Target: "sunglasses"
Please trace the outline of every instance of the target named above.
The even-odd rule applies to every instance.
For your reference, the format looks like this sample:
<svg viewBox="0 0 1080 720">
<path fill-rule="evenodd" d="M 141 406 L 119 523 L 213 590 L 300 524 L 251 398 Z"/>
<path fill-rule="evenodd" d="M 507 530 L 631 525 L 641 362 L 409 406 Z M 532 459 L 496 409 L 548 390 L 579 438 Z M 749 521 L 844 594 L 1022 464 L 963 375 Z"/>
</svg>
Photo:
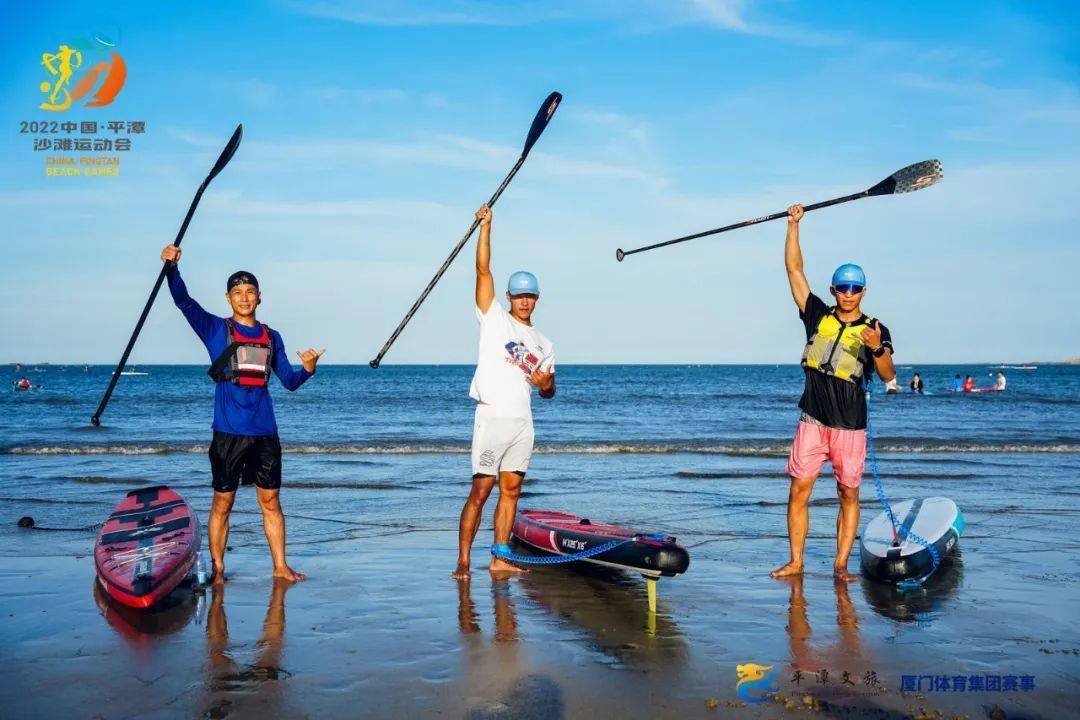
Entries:
<svg viewBox="0 0 1080 720">
<path fill-rule="evenodd" d="M 844 283 L 846 284 L 840 284 L 833 286 L 833 290 L 839 294 L 860 294 L 866 287 L 862 285 Z"/>
</svg>

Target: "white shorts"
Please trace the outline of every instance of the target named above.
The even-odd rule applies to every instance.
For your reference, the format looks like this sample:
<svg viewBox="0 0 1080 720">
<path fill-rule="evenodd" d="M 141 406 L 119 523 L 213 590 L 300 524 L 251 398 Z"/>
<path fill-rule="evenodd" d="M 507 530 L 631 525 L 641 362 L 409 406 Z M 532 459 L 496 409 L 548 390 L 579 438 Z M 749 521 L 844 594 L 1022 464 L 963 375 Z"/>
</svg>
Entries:
<svg viewBox="0 0 1080 720">
<path fill-rule="evenodd" d="M 490 405 L 478 404 L 476 409 L 472 447 L 472 467 L 473 475 L 497 476 L 499 472 L 515 472 L 524 474 L 527 470 L 534 446 L 534 432 L 531 418 L 509 417 L 497 416 Z"/>
</svg>

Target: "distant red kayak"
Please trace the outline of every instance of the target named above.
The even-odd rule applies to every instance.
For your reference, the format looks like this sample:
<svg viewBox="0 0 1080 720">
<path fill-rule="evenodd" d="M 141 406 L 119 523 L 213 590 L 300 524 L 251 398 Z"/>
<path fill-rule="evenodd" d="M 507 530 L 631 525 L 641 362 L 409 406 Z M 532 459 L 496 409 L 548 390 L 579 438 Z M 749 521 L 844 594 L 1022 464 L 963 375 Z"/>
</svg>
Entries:
<svg viewBox="0 0 1080 720">
<path fill-rule="evenodd" d="M 110 597 L 125 605 L 136 608 L 147 608 L 162 600 L 190 575 L 200 546 L 200 527 L 195 513 L 180 495 L 164 486 L 157 486 L 131 491 L 116 508 L 102 527 L 95 548 L 95 560 L 98 583 Z"/>
<path fill-rule="evenodd" d="M 669 577 L 685 572 L 689 565 L 689 553 L 670 536 L 649 534 L 614 525 L 594 522 L 578 516 L 560 512 L 539 510 L 522 510 L 517 513 L 513 530 L 514 537 L 532 548 L 552 554 L 571 554 L 598 547 L 614 540 L 630 541 L 582 561 L 617 567 L 652 577 Z"/>
</svg>

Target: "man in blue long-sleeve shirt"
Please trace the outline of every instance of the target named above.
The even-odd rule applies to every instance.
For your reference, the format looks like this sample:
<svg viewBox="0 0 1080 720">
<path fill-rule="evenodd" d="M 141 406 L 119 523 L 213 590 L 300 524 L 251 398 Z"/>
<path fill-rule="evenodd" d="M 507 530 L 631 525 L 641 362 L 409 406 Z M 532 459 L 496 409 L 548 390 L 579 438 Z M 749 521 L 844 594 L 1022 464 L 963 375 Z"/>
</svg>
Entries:
<svg viewBox="0 0 1080 720">
<path fill-rule="evenodd" d="M 281 450 L 272 402 L 268 389 L 269 376 L 272 371 L 289 391 L 296 390 L 314 373 L 318 362 L 325 350 L 297 352 L 304 368 L 296 370 L 290 365 L 281 335 L 256 320 L 256 309 L 260 301 L 258 282 L 250 272 L 238 271 L 228 278 L 226 297 L 232 309 L 232 317 L 224 318 L 210 314 L 190 297 L 177 267 L 181 254 L 180 248 L 168 244 L 160 255 L 167 268 L 168 285 L 174 301 L 206 348 L 212 363 L 210 374 L 216 383 L 212 441 L 209 452 L 214 493 L 208 529 L 215 582 L 224 581 L 224 554 L 229 531 L 229 516 L 239 484 L 255 484 L 263 518 L 264 530 L 271 552 L 275 576 L 300 581 L 306 577 L 288 566 L 285 553 L 285 523 L 279 500 L 281 477 Z"/>
</svg>

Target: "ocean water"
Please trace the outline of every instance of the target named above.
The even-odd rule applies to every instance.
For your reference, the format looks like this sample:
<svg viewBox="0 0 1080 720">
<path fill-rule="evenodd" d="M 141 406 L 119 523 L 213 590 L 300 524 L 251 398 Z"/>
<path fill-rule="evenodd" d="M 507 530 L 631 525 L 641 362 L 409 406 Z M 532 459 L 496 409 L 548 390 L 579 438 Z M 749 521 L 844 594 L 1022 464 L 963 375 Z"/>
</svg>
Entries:
<svg viewBox="0 0 1080 720">
<path fill-rule="evenodd" d="M 557 399 L 534 400 L 537 446 L 525 498 L 647 523 L 678 514 L 682 503 L 712 496 L 730 508 L 784 500 L 784 461 L 797 417 L 803 372 L 796 366 L 560 366 Z M 17 373 L 9 366 L 10 378 L 29 377 L 35 390 L 0 393 L 0 509 L 5 521 L 21 509 L 20 500 L 55 506 L 45 516 L 70 524 L 92 524 L 133 484 L 160 482 L 189 491 L 200 506 L 209 498 L 209 468 L 205 455 L 210 434 L 213 387 L 200 366 L 148 366 L 122 378 L 98 429 L 88 423 L 112 370 L 104 367 L 30 366 Z M 272 389 L 286 458 L 283 501 L 291 508 L 325 507 L 346 515 L 371 511 L 405 524 L 452 524 L 457 512 L 444 502 L 459 499 L 469 478 L 468 454 L 474 405 L 467 394 L 472 368 L 467 366 L 327 366 L 296 393 Z M 956 494 L 969 509 L 1016 505 L 1019 494 L 1036 493 L 1038 505 L 1057 506 L 1080 466 L 1080 367 L 1046 366 L 1033 370 L 1006 370 L 1009 382 L 1005 393 L 957 394 L 946 391 L 954 372 L 970 373 L 989 386 L 996 367 L 919 367 L 931 395 L 885 395 L 879 382 L 871 401 L 871 420 L 886 488 L 898 497 L 929 486 Z M 783 528 L 745 524 L 739 532 L 778 532 Z M 644 481 L 647 497 L 635 497 L 634 486 Z"/>
<path fill-rule="evenodd" d="M 212 497 L 207 459 L 213 388 L 202 367 L 139 367 L 148 374 L 122 377 L 100 429 L 88 426 L 111 367 L 28 367 L 8 378 L 27 377 L 40 389 L 0 393 L 0 653 L 19 681 L 0 688 L 0 702 L 23 698 L 18 687 L 73 673 L 90 687 L 107 671 L 117 699 L 141 692 L 125 670 L 134 661 L 154 677 L 169 670 L 178 702 L 160 710 L 184 718 L 224 703 L 263 702 L 271 685 L 300 703 L 346 713 L 359 681 L 385 702 L 432 703 L 457 716 L 478 697 L 494 704 L 514 679 L 491 681 L 498 667 L 526 676 L 546 671 L 570 709 L 630 717 L 692 716 L 709 696 L 734 697 L 734 669 L 739 662 L 875 671 L 898 688 L 902 674 L 1004 672 L 1035 677 L 1038 693 L 932 695 L 938 707 L 974 714 L 993 701 L 1025 716 L 1063 717 L 1080 693 L 1075 595 L 1080 583 L 1080 366 L 1007 369 L 1006 393 L 956 395 L 945 391 L 954 373 L 972 373 L 980 385 L 991 385 L 994 366 L 900 367 L 904 380 L 920 370 L 932 395 L 884 395 L 879 383 L 870 403 L 886 493 L 894 499 L 947 495 L 966 517 L 960 551 L 925 588 L 913 595 L 866 581 L 836 588 L 829 578 L 837 507 L 834 485 L 827 475 L 816 486 L 811 506 L 807 580 L 778 583 L 766 574 L 787 559 L 785 455 L 799 414 L 796 404 L 803 384 L 798 366 L 559 366 L 558 397 L 534 402 L 538 446 L 521 498 L 521 507 L 561 510 L 678 537 L 692 554 L 687 574 L 661 583 L 661 610 L 648 626 L 641 613 L 644 592 L 636 578 L 596 578 L 559 568 L 539 569 L 509 586 L 475 573 L 471 592 L 448 579 L 455 560 L 457 519 L 470 482 L 468 452 L 474 403 L 466 396 L 472 368 L 463 366 L 325 367 L 296 393 L 272 389 L 285 450 L 282 501 L 288 522 L 290 564 L 312 576 L 289 593 L 288 651 L 272 682 L 258 666 L 251 681 L 199 679 L 204 631 L 191 624 L 171 638 L 131 641 L 129 629 L 112 637 L 98 615 L 92 588 L 92 531 L 35 532 L 16 527 L 16 520 L 32 515 L 40 527 L 90 528 L 107 514 L 128 490 L 164 482 L 185 496 L 204 520 Z M 205 634 L 211 667 L 220 646 L 214 608 L 258 625 L 268 568 L 260 515 L 252 492 L 241 490 L 231 524 L 229 601 L 213 606 Z M 357 643 L 377 642 L 396 659 L 393 672 L 375 654 L 365 661 L 353 655 Z M 490 541 L 491 501 L 473 554 L 479 569 Z M 863 523 L 880 508 L 868 473 L 862 489 Z M 472 694 L 439 691 L 441 682 L 462 682 Z M 493 646 L 475 644 L 493 616 Z M 525 650 L 508 666 L 510 636 Z M 85 641 L 102 665 L 82 661 Z M 399 706 L 385 705 L 375 716 L 397 717 Z M 352 627 L 371 628 L 375 635 L 349 636 Z M 39 607 L 43 587 L 49 596 L 48 615 Z M 205 685 L 207 698 L 183 694 Z"/>
<path fill-rule="evenodd" d="M 537 446 L 522 503 L 678 532 L 691 542 L 721 532 L 747 537 L 782 535 L 786 497 L 785 458 L 797 418 L 802 379 L 798 366 L 562 366 L 556 399 L 535 402 Z M 469 482 L 468 453 L 474 404 L 466 395 L 472 368 L 464 366 L 327 366 L 296 393 L 273 389 L 284 450 L 284 506 L 295 518 L 290 525 L 291 544 L 337 537 L 350 530 L 327 521 L 357 520 L 413 528 L 452 529 Z M 0 395 L 0 532 L 9 532 L 18 516 L 34 515 L 40 525 L 81 527 L 98 522 L 128 489 L 146 483 L 165 483 L 179 490 L 204 514 L 210 498 L 207 450 L 213 386 L 199 366 L 150 366 L 122 379 L 98 429 L 88 423 L 111 369 L 49 366 L 22 370 L 38 388 Z M 920 367 L 931 395 L 883 395 L 880 382 L 871 400 L 871 415 L 885 491 L 894 498 L 943 493 L 954 497 L 978 533 L 987 525 L 972 522 L 971 514 L 1008 512 L 1061 513 L 1072 518 L 1080 459 L 1080 367 L 1048 366 L 1032 370 L 1007 370 L 1009 384 L 1006 393 L 956 394 L 945 391 L 954 372 L 971 373 L 988 385 L 995 367 Z M 835 502 L 830 478 L 818 486 L 814 501 L 823 507 Z M 865 508 L 877 507 L 869 476 L 862 492 Z M 261 543 L 258 522 L 252 522 L 250 542 Z M 244 542 L 244 525 L 233 539 Z"/>
</svg>

